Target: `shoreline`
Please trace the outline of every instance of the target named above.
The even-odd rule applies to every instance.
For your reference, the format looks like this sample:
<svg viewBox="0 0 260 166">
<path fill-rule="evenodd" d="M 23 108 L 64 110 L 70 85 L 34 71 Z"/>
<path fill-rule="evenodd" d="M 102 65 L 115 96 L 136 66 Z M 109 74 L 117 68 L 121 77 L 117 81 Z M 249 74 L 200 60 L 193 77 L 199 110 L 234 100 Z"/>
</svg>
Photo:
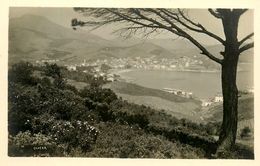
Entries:
<svg viewBox="0 0 260 166">
<path fill-rule="evenodd" d="M 170 70 L 154 69 L 145 69 L 141 68 L 141 69 L 134 68 L 132 69 L 110 69 L 109 73 L 114 74 L 120 74 L 129 72 L 134 71 L 156 71 L 171 72 L 186 72 L 201 73 L 219 73 L 222 71 L 220 70 L 200 70 L 184 69 L 180 69 Z M 247 70 L 237 70 L 237 72 L 247 72 Z"/>
<path fill-rule="evenodd" d="M 220 73 L 220 70 L 193 70 L 189 69 L 175 70 L 168 70 L 152 69 L 139 69 L 133 68 L 135 69 L 111 69 L 111 71 L 109 71 L 109 73 L 114 74 L 120 74 L 129 72 L 134 71 L 156 71 L 171 72 L 187 72 L 202 73 Z"/>
</svg>

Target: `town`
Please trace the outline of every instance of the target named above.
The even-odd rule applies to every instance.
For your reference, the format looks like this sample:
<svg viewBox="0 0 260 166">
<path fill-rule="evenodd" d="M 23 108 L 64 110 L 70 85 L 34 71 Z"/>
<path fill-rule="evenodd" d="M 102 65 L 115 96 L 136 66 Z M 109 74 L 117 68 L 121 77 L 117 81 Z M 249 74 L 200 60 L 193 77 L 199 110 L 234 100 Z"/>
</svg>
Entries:
<svg viewBox="0 0 260 166">
<path fill-rule="evenodd" d="M 59 59 L 44 59 L 35 61 L 36 65 L 44 65 L 44 63 L 58 63 L 56 64 L 62 63 L 66 66 L 68 70 L 75 71 L 80 71 L 93 74 L 96 77 L 105 77 L 109 81 L 113 81 L 118 80 L 119 76 L 110 72 L 112 70 L 110 69 L 117 70 L 134 69 L 155 70 L 178 71 L 206 71 L 205 67 L 202 65 L 203 61 L 190 58 L 185 56 L 178 58 L 159 58 L 155 56 L 149 57 L 133 57 L 119 58 L 111 57 L 104 59 L 95 59 L 88 60 L 84 59 L 82 63 L 68 64 L 64 63 L 64 61 Z"/>
<path fill-rule="evenodd" d="M 84 66 L 100 66 L 103 64 L 109 65 L 111 68 L 116 69 L 131 69 L 129 68 L 136 69 L 159 70 L 182 70 L 186 69 L 201 70 L 205 69 L 202 64 L 204 63 L 200 60 L 195 60 L 191 58 L 187 57 L 173 58 L 159 58 L 155 56 L 150 56 L 152 57 L 134 57 L 118 58 L 110 57 L 112 58 L 102 59 L 98 59 L 93 61 L 93 60 L 86 62 L 86 60 L 81 64 L 79 65 Z"/>
</svg>

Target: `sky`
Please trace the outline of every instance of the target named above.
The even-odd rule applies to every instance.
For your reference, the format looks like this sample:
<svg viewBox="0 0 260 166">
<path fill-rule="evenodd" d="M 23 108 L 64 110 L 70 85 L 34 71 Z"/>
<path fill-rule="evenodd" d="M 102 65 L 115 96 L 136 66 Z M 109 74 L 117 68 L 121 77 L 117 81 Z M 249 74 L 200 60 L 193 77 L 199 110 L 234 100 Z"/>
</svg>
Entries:
<svg viewBox="0 0 260 166">
<path fill-rule="evenodd" d="M 78 13 L 77 13 L 71 8 L 66 8 L 44 7 L 11 7 L 9 11 L 9 17 L 11 18 L 15 17 L 19 17 L 26 14 L 30 14 L 43 16 L 56 23 L 66 27 L 71 28 L 70 23 L 72 18 L 78 18 L 84 21 L 84 17 Z M 192 9 L 188 10 L 190 18 L 200 23 L 204 26 L 209 30 L 222 37 L 224 37 L 222 25 L 219 19 L 217 19 L 210 15 L 206 9 Z M 253 10 L 249 10 L 240 18 L 238 34 L 238 38 L 240 39 L 253 31 Z M 111 39 L 119 37 L 111 33 L 117 28 L 114 26 L 106 26 L 90 32 L 92 33 L 106 39 Z M 217 44 L 217 41 L 200 34 L 193 33 L 194 37 L 198 40 L 209 45 Z M 159 38 L 177 38 L 173 34 L 165 32 L 159 35 L 152 35 L 152 37 Z"/>
</svg>

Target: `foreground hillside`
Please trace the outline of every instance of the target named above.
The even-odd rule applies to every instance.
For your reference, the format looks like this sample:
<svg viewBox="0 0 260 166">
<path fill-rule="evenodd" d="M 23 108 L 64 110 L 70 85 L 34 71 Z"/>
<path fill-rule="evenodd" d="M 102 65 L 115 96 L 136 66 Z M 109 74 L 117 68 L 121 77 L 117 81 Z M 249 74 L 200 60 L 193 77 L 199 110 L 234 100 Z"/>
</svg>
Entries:
<svg viewBox="0 0 260 166">
<path fill-rule="evenodd" d="M 243 95 L 239 98 L 238 107 L 238 122 L 237 141 L 239 143 L 245 145 L 251 148 L 252 150 L 254 147 L 254 143 L 253 145 L 254 139 L 254 95 L 252 94 L 241 94 Z M 211 114 L 207 120 L 207 121 L 212 122 L 221 122 L 223 114 L 222 111 L 222 105 L 217 105 L 212 107 L 208 110 L 209 114 Z M 252 135 L 253 136 L 246 139 L 241 139 L 241 134 L 244 132 L 242 131 L 246 128 L 248 128 L 248 131 L 250 131 Z"/>
<path fill-rule="evenodd" d="M 47 156 L 104 157 L 137 158 L 205 158 L 205 150 L 195 146 L 189 145 L 188 142 L 184 144 L 178 139 L 171 140 L 167 137 L 155 131 L 163 132 L 163 130 L 158 130 L 162 127 L 169 127 L 170 123 L 177 128 L 189 131 L 194 128 L 192 131 L 200 133 L 194 126 L 189 129 L 186 125 L 191 123 L 178 120 L 163 113 L 144 106 L 135 105 L 118 99 L 114 92 L 108 89 L 103 89 L 98 86 L 98 82 L 94 83 L 90 76 L 84 82 L 90 85 L 81 90 L 77 90 L 74 86 L 67 84 L 64 74 L 69 75 L 69 73 L 64 72 L 65 68 L 61 68 L 56 65 L 47 65 L 44 67 L 35 67 L 28 63 L 22 62 L 11 67 L 9 73 L 9 99 L 8 122 L 9 139 L 8 152 L 9 156 Z M 188 134 L 183 133 L 188 139 Z M 181 134 L 180 130 L 177 134 Z"/>
<path fill-rule="evenodd" d="M 106 88 L 110 88 L 119 96 L 128 101 L 136 104 L 148 106 L 157 110 L 160 110 L 179 119 L 183 118 L 196 123 L 210 124 L 209 126 L 213 124 L 211 127 L 211 134 L 217 139 L 218 132 L 217 131 L 220 126 L 222 119 L 223 115 L 222 108 L 222 103 L 218 103 L 208 108 L 201 108 L 201 102 L 194 99 L 187 99 L 159 90 L 143 87 L 135 84 L 123 82 L 113 82 L 105 85 Z M 253 137 L 246 139 L 241 139 L 240 135 L 245 128 L 249 128 L 253 136 L 254 126 L 254 98 L 253 94 L 244 94 L 239 98 L 238 109 L 238 123 L 237 142 L 253 149 Z"/>
<path fill-rule="evenodd" d="M 120 99 L 111 89 L 101 88 L 107 82 L 102 79 L 95 79 L 90 75 L 85 75 L 83 82 L 88 85 L 84 88 L 79 90 L 72 85 L 67 83 L 66 78 L 71 78 L 71 73 L 64 68 L 60 67 L 55 64 L 47 64 L 42 67 L 36 67 L 29 63 L 24 62 L 13 65 L 9 70 L 8 123 L 8 130 L 9 134 L 8 143 L 8 152 L 9 156 L 55 156 L 78 157 L 105 157 L 128 158 L 212 158 L 216 147 L 216 142 L 212 136 L 212 129 L 216 127 L 214 124 L 197 124 L 185 119 L 179 119 L 163 111 L 154 109 L 143 105 L 139 105 Z M 223 157 L 228 158 L 253 158 L 253 152 L 242 149 L 238 146 L 239 151 L 236 150 Z M 170 100 L 181 103 L 186 102 L 196 103 L 196 101 L 184 100 L 174 96 Z M 73 73 L 75 78 L 75 74 L 81 75 L 85 73 Z M 154 96 L 159 95 L 154 92 Z"/>
<path fill-rule="evenodd" d="M 254 95 L 252 94 L 245 94 L 240 97 L 238 103 L 238 118 L 240 121 L 247 120 L 254 118 Z M 209 107 L 209 112 L 213 115 L 207 120 L 212 121 L 221 121 L 222 119 L 223 114 L 222 111 L 222 105 L 220 104 L 213 106 L 210 109 Z"/>
</svg>

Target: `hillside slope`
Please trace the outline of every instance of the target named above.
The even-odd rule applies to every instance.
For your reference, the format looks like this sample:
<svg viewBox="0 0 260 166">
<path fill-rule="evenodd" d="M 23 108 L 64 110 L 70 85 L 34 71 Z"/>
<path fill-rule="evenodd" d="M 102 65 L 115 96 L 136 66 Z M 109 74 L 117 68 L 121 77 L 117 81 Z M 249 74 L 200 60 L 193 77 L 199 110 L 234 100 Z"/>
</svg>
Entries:
<svg viewBox="0 0 260 166">
<path fill-rule="evenodd" d="M 113 90 L 117 95 L 123 98 L 123 99 L 136 104 L 149 106 L 152 108 L 160 110 L 164 109 L 166 113 L 180 119 L 185 118 L 195 122 L 200 122 L 201 120 L 200 116 L 196 116 L 200 114 L 199 113 L 200 107 L 201 109 L 200 101 L 193 99 L 189 99 L 185 98 L 159 90 L 143 87 L 135 84 L 123 82 L 113 82 L 104 86 L 106 87 L 104 88 L 109 88 Z"/>
<path fill-rule="evenodd" d="M 13 61 L 14 60 L 18 61 L 22 59 L 23 60 L 31 60 L 48 59 L 48 58 L 52 59 L 56 58 L 61 59 L 73 56 L 80 54 L 85 54 L 86 50 L 91 51 L 90 48 L 102 47 L 111 45 L 108 41 L 97 36 L 89 33 L 85 31 L 74 31 L 73 29 L 69 29 L 50 21 L 46 18 L 41 16 L 31 15 L 25 15 L 18 18 L 14 18 L 10 19 L 9 26 L 9 60 Z M 59 54 L 59 57 L 50 57 L 54 54 L 55 55 Z M 81 50 L 78 54 L 77 50 Z"/>
<path fill-rule="evenodd" d="M 243 97 L 239 98 L 238 107 L 238 117 L 239 121 L 246 120 L 248 120 L 254 118 L 254 96 L 250 95 L 245 95 L 247 96 L 241 96 Z M 207 120 L 211 121 L 222 121 L 223 114 L 222 110 L 222 106 L 221 103 L 210 108 L 208 111 L 212 116 Z"/>
</svg>

